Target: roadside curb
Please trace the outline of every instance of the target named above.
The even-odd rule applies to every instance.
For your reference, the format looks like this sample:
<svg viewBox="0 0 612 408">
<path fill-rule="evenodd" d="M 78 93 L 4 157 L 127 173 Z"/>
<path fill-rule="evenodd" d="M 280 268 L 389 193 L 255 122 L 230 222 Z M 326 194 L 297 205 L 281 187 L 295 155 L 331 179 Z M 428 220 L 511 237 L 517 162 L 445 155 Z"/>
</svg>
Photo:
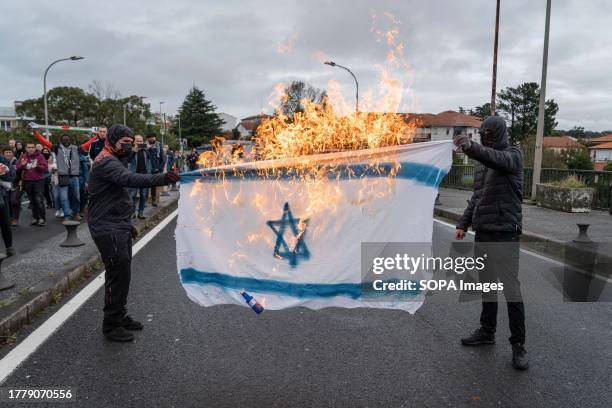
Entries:
<svg viewBox="0 0 612 408">
<path fill-rule="evenodd" d="M 95 256 L 91 250 L 72 263 L 79 265 L 66 268 L 56 276 L 44 282 L 41 286 L 45 286 L 38 291 L 30 293 L 7 306 L 0 321 L 0 336 L 6 338 L 11 336 L 24 326 L 29 324 L 49 306 L 59 302 L 62 297 L 72 291 L 84 280 L 88 278 L 103 267 L 99 254 L 96 249 Z M 158 208 L 157 212 L 145 221 L 135 224 L 140 237 L 143 233 L 156 225 L 168 214 L 178 207 L 178 197 L 171 200 L 167 205 Z"/>
<path fill-rule="evenodd" d="M 572 242 L 567 242 L 544 236 L 528 231 L 523 231 L 520 239 L 522 248 L 551 258 L 580 270 L 586 271 L 587 274 L 592 275 L 593 273 L 605 278 L 612 278 L 612 257 L 597 252 L 596 247 L 596 243 L 588 244 L 583 244 Z M 434 216 L 454 222 L 458 222 L 462 214 L 442 208 L 434 207 Z"/>
</svg>

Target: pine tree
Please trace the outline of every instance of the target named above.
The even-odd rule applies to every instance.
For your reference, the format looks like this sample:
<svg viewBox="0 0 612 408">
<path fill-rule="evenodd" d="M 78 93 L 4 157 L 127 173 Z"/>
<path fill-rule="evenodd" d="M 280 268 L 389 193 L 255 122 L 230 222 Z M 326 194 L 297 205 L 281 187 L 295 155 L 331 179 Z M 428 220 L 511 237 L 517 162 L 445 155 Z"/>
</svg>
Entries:
<svg viewBox="0 0 612 408">
<path fill-rule="evenodd" d="M 181 125 L 183 137 L 188 140 L 190 146 L 196 147 L 207 143 L 216 136 L 222 133 L 221 127 L 223 122 L 215 112 L 216 108 L 211 101 L 207 100 L 203 91 L 194 86 L 189 92 L 180 108 L 181 116 Z"/>
</svg>

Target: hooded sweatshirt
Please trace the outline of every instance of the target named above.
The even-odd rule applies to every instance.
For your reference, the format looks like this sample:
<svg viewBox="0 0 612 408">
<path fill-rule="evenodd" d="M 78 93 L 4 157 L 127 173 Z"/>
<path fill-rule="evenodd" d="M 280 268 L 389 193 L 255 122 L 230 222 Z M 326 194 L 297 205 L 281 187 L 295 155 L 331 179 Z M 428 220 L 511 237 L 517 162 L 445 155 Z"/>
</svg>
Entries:
<svg viewBox="0 0 612 408">
<path fill-rule="evenodd" d="M 35 181 L 44 179 L 45 175 L 44 174 L 47 168 L 47 162 L 41 152 L 35 152 L 31 155 L 26 153 L 21 156 L 17 163 L 17 171 L 23 170 L 22 179 L 24 181 Z"/>
<path fill-rule="evenodd" d="M 504 119 L 497 116 L 485 118 L 482 123 L 480 129 L 483 144 L 472 142 L 471 147 L 463 152 L 478 163 L 475 169 L 474 180 L 474 193 L 456 228 L 467 230 L 471 225 L 474 231 L 501 232 L 522 232 L 522 198 L 523 176 L 523 162 L 521 150 L 517 147 L 509 145 L 506 125 Z M 485 130 L 490 130 L 492 134 L 489 140 L 484 137 Z"/>
<path fill-rule="evenodd" d="M 127 134 L 131 135 L 131 129 L 121 125 L 114 125 L 109 129 L 104 150 L 96 157 L 89 176 L 88 224 L 92 238 L 120 232 L 130 233 L 132 227 L 131 222 L 131 216 L 134 212 L 132 200 L 128 188 L 132 187 L 148 187 L 165 185 L 164 174 L 143 174 L 133 173 L 127 169 L 127 162 L 128 156 L 123 156 L 116 151 L 114 146 L 120 138 Z"/>
</svg>

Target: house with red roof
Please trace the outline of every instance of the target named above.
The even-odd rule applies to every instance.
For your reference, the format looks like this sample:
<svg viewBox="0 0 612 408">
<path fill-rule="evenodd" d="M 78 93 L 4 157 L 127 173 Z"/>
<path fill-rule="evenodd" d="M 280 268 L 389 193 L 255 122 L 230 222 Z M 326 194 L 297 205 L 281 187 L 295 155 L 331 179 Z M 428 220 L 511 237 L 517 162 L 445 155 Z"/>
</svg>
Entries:
<svg viewBox="0 0 612 408">
<path fill-rule="evenodd" d="M 480 136 L 478 132 L 481 123 L 481 119 L 477 117 L 450 110 L 434 114 L 427 113 L 419 114 L 412 114 L 414 113 L 405 114 L 405 121 L 415 121 L 417 128 L 413 141 L 417 142 L 445 140 L 451 140 L 456 129 L 460 129 L 462 133 L 466 134 L 473 140 L 480 142 Z"/>
</svg>

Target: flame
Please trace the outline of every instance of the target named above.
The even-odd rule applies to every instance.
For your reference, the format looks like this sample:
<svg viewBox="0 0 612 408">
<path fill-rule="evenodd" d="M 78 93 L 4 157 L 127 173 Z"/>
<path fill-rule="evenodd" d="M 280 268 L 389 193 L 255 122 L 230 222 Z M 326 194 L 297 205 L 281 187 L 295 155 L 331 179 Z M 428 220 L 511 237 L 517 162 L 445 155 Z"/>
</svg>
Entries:
<svg viewBox="0 0 612 408">
<path fill-rule="evenodd" d="M 201 154 L 198 162 L 207 174 L 217 176 L 220 182 L 210 185 L 210 214 L 214 217 L 214 207 L 220 205 L 238 205 L 254 209 L 267 219 L 277 219 L 279 215 L 278 201 L 295 203 L 300 218 L 297 235 L 287 242 L 294 249 L 303 234 L 307 233 L 310 239 L 315 239 L 330 228 L 335 228 L 332 214 L 337 214 L 343 203 L 360 207 L 364 216 L 373 217 L 378 213 L 377 202 L 393 195 L 396 175 L 401 166 L 394 160 L 391 148 L 382 156 L 370 154 L 367 150 L 411 143 L 418 124 L 400 113 L 406 105 L 406 97 L 411 95 L 412 69 L 405 59 L 405 46 L 400 41 L 399 19 L 388 12 L 372 16 L 372 31 L 379 42 L 387 47 L 386 60 L 374 66 L 378 73 L 378 89 L 367 90 L 360 95 L 360 112 L 355 112 L 354 94 L 352 88 L 347 97 L 338 81 L 329 81 L 327 88 L 327 95 L 319 105 L 307 99 L 301 101 L 302 109 L 292 115 L 285 114 L 278 104 L 288 100 L 284 84 L 277 84 L 272 91 L 269 103 L 275 107 L 274 115 L 263 118 L 256 130 L 253 151 L 250 156 L 240 147 L 224 150 L 222 137 L 212 140 L 213 150 Z M 230 192 L 226 177 L 243 177 L 250 171 L 255 171 L 257 175 L 275 183 L 274 194 L 253 193 L 248 196 L 236 191 Z M 238 246 L 252 245 L 263 240 L 273 246 L 274 242 L 266 225 L 257 230 L 248 231 L 244 239 L 237 242 Z M 360 189 L 349 196 L 339 185 L 340 176 L 360 179 Z M 365 162 L 369 170 L 387 176 L 370 178 L 355 175 L 350 164 Z M 298 35 L 294 34 L 277 48 L 280 54 L 291 52 Z M 308 220 L 323 215 L 327 222 L 308 229 Z M 317 51 L 312 57 L 321 62 L 329 59 L 323 51 Z M 246 166 L 235 165 L 254 160 L 259 160 Z M 330 159 L 326 154 L 344 152 Z M 381 160 L 392 166 L 381 167 Z"/>
<path fill-rule="evenodd" d="M 293 33 L 285 42 L 279 44 L 277 48 L 277 52 L 280 54 L 284 54 L 293 52 L 293 45 L 298 38 L 298 37 L 297 33 Z"/>
</svg>

